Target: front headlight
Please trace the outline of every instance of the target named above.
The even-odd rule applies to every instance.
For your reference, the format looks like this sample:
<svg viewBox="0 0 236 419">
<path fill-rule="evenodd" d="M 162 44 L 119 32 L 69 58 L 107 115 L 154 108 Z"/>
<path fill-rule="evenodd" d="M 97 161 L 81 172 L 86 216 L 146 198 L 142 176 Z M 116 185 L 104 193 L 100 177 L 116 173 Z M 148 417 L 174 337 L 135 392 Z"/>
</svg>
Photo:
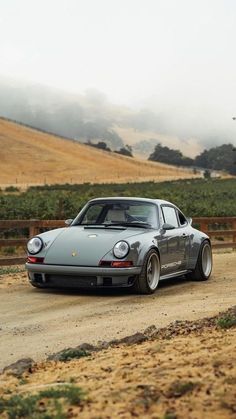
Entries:
<svg viewBox="0 0 236 419">
<path fill-rule="evenodd" d="M 120 241 L 114 246 L 113 251 L 114 256 L 120 259 L 126 257 L 129 251 L 129 244 L 127 242 L 123 241 Z"/>
<path fill-rule="evenodd" d="M 43 242 L 42 239 L 38 237 L 34 237 L 28 242 L 27 247 L 28 252 L 32 254 L 36 254 L 40 252 L 43 246 Z"/>
</svg>

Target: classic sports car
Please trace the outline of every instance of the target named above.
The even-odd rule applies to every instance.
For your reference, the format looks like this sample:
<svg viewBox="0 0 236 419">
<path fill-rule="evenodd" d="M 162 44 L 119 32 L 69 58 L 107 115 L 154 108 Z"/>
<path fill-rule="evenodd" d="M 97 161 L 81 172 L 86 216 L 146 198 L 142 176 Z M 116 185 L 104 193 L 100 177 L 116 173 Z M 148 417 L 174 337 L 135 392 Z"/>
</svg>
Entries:
<svg viewBox="0 0 236 419">
<path fill-rule="evenodd" d="M 136 292 L 150 294 L 156 291 L 159 280 L 186 275 L 191 279 L 202 281 L 209 278 L 212 268 L 212 256 L 210 240 L 206 234 L 195 229 L 191 226 L 192 220 L 187 218 L 176 206 L 169 202 L 157 199 L 115 197 L 94 199 L 89 201 L 74 220 L 66 220 L 67 227 L 57 229 L 42 233 L 28 241 L 28 257 L 26 266 L 31 284 L 36 287 L 133 287 Z"/>
</svg>

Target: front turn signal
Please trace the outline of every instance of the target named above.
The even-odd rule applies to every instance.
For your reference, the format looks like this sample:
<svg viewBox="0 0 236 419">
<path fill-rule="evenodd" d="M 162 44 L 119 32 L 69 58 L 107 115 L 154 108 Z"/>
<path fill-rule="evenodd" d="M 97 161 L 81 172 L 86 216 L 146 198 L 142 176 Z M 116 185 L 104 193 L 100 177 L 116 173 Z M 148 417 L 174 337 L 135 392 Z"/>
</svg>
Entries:
<svg viewBox="0 0 236 419">
<path fill-rule="evenodd" d="M 40 257 L 30 256 L 27 257 L 27 262 L 30 263 L 42 263 L 44 262 L 44 258 Z"/>
<path fill-rule="evenodd" d="M 131 267 L 133 266 L 133 262 L 131 261 L 112 261 L 111 264 L 112 267 L 117 268 L 126 268 Z"/>
</svg>

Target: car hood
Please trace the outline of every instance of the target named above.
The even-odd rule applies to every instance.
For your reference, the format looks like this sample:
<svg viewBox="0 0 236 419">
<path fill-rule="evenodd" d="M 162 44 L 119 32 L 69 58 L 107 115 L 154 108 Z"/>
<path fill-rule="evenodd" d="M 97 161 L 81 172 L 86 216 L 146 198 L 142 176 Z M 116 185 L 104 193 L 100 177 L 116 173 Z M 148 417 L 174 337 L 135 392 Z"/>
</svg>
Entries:
<svg viewBox="0 0 236 419">
<path fill-rule="evenodd" d="M 141 228 L 129 228 L 125 229 L 111 228 L 87 228 L 79 226 L 72 226 L 65 229 L 57 236 L 45 255 L 44 263 L 50 264 L 84 266 L 98 266 L 100 261 L 113 247 L 119 240 L 127 240 L 130 244 L 130 238 L 132 242 L 132 237 L 142 234 L 148 231 Z"/>
</svg>

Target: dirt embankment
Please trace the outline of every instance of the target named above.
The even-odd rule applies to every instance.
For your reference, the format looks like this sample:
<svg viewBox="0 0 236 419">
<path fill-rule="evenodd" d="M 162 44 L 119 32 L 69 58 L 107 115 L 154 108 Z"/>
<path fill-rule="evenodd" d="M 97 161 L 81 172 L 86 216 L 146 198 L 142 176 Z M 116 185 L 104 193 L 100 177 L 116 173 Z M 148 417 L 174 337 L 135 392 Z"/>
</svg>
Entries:
<svg viewBox="0 0 236 419">
<path fill-rule="evenodd" d="M 71 358 L 83 355 L 82 359 L 68 359 L 69 352 L 64 352 L 64 361 L 49 361 L 32 365 L 21 375 L 14 377 L 9 370 L 0 378 L 0 413 L 5 417 L 22 417 L 13 415 L 22 411 L 29 418 L 33 417 L 69 418 L 78 417 L 83 419 L 100 418 L 144 418 L 175 419 L 179 418 L 200 419 L 219 419 L 236 417 L 236 347 L 235 343 L 236 307 L 214 318 L 190 322 L 176 322 L 164 329 L 149 328 L 142 334 L 138 334 L 130 338 L 110 343 L 107 348 L 96 352 L 96 347 L 86 351 L 75 349 L 70 352 Z M 63 351 L 59 357 L 63 358 Z"/>
</svg>

